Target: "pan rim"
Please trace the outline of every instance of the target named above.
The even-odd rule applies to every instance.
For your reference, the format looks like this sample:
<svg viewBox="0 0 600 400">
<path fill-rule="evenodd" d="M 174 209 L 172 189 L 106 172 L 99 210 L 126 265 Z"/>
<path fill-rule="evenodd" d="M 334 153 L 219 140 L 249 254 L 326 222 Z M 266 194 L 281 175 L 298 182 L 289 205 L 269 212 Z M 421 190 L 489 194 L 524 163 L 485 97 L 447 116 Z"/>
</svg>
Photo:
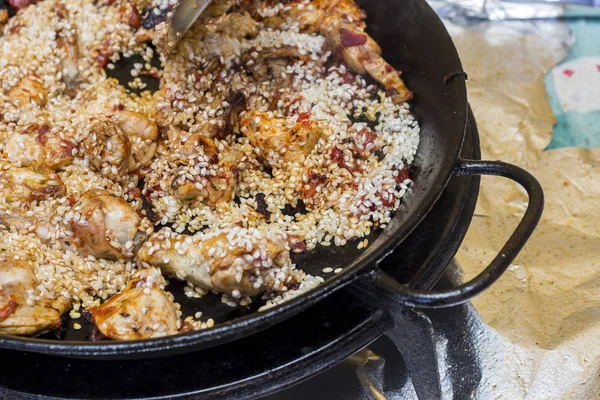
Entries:
<svg viewBox="0 0 600 400">
<path fill-rule="evenodd" d="M 158 356 L 160 352 L 168 350 L 170 355 L 215 346 L 256 333 L 294 315 L 315 304 L 330 294 L 371 273 L 377 262 L 391 253 L 419 224 L 438 200 L 452 175 L 454 165 L 459 156 L 468 126 L 468 106 L 465 79 L 455 79 L 447 83 L 448 88 L 456 90 L 458 94 L 455 107 L 461 126 L 460 139 L 460 145 L 453 149 L 448 149 L 447 159 L 451 160 L 439 174 L 439 178 L 426 189 L 430 195 L 417 205 L 396 230 L 393 237 L 389 236 L 380 245 L 361 260 L 352 262 L 340 273 L 316 287 L 284 303 L 264 311 L 251 314 L 221 323 L 211 328 L 158 338 L 128 341 L 91 342 L 43 339 L 26 337 L 0 335 L 0 348 L 76 358 L 120 358 L 129 356 L 138 358 Z M 440 33 L 447 36 L 458 65 L 461 65 L 457 51 L 448 33 L 442 23 L 428 4 L 423 0 L 415 0 L 427 13 L 431 13 L 441 26 Z M 397 212 L 402 212 L 402 206 Z"/>
</svg>

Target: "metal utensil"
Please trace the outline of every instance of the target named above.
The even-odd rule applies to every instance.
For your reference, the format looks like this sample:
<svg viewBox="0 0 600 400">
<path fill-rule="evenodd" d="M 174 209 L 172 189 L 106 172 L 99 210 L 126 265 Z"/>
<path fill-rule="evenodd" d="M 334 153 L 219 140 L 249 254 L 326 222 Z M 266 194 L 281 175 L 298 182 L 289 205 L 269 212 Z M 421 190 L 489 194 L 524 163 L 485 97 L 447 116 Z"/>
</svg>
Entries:
<svg viewBox="0 0 600 400">
<path fill-rule="evenodd" d="M 174 7 L 166 23 L 166 35 L 165 40 L 161 42 L 159 50 L 166 54 L 170 53 L 175 49 L 177 44 L 188 30 L 212 2 L 212 0 L 180 0 Z"/>
</svg>

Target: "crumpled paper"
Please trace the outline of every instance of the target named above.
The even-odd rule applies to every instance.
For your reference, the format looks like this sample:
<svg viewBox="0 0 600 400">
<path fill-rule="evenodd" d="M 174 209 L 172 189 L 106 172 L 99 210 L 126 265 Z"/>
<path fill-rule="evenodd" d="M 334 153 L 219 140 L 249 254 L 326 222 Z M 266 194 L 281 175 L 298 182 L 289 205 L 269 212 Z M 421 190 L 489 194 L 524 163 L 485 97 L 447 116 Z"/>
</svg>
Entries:
<svg viewBox="0 0 600 400">
<path fill-rule="evenodd" d="M 468 27 L 447 23 L 469 77 L 469 100 L 478 123 L 483 159 L 499 159 L 524 167 L 540 180 L 546 194 L 546 210 L 537 231 L 505 275 L 488 291 L 474 300 L 473 331 L 481 358 L 483 377 L 474 399 L 584 399 L 599 398 L 600 389 L 600 149 L 562 148 L 544 151 L 551 139 L 554 119 L 546 94 L 543 77 L 566 56 L 572 39 L 566 23 L 559 21 L 482 22 Z M 464 271 L 464 280 L 473 277 L 486 266 L 499 251 L 520 219 L 527 205 L 526 193 L 515 184 L 500 178 L 483 178 L 476 216 L 456 259 Z"/>
<path fill-rule="evenodd" d="M 552 137 L 555 120 L 544 81 L 571 51 L 574 40 L 566 21 L 461 21 L 445 22 L 454 40 L 468 76 L 469 100 L 478 124 L 483 159 L 507 161 L 527 169 L 540 180 L 546 195 L 546 209 L 537 231 L 503 277 L 487 291 L 465 306 L 426 312 L 434 323 L 443 400 L 474 398 L 479 400 L 562 399 L 586 400 L 600 398 L 600 149 L 548 147 Z M 416 400 L 417 396 L 405 366 L 394 346 L 380 339 L 339 365 L 301 388 L 301 398 L 318 396 L 323 385 L 339 385 L 326 399 Z M 477 275 L 497 254 L 518 223 L 527 206 L 527 195 L 518 185 L 501 178 L 484 176 L 474 220 L 455 261 L 462 267 L 463 282 Z M 457 270 L 449 268 L 449 279 L 454 280 Z"/>
<path fill-rule="evenodd" d="M 597 16 L 597 12 L 593 7 L 600 7 L 600 0 L 477 0 L 428 0 L 430 4 L 441 17 L 446 19 L 468 21 L 468 19 L 479 19 L 496 21 L 505 20 L 517 20 L 563 18 L 573 18 L 591 16 Z"/>
<path fill-rule="evenodd" d="M 501 0 L 453 0 L 449 1 L 441 0 L 432 0 L 430 3 L 441 17 L 451 19 L 475 18 L 489 20 L 520 19 L 543 18 L 557 18 L 565 16 L 565 9 L 563 5 L 557 2 L 539 2 L 532 6 L 532 3 L 526 2 L 517 2 Z"/>
</svg>

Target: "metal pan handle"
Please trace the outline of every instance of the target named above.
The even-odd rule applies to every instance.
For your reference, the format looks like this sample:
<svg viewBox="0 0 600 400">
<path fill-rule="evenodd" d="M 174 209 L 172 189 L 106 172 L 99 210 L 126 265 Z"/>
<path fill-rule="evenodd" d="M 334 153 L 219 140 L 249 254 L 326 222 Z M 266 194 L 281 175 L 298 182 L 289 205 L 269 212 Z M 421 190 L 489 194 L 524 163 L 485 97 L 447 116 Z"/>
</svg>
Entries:
<svg viewBox="0 0 600 400">
<path fill-rule="evenodd" d="M 452 306 L 463 303 L 484 291 L 499 279 L 519 253 L 534 231 L 542 215 L 544 206 L 544 196 L 542 188 L 536 178 L 523 169 L 513 165 L 498 161 L 487 161 L 465 160 L 460 159 L 454 169 L 454 174 L 458 176 L 481 175 L 491 175 L 505 177 L 518 183 L 528 192 L 529 200 L 527 209 L 521 221 L 498 255 L 494 259 L 489 266 L 476 277 L 470 281 L 452 289 L 439 291 L 416 290 L 398 283 L 382 270 L 377 269 L 373 275 L 377 287 L 394 300 L 413 307 L 424 308 L 439 308 Z"/>
</svg>

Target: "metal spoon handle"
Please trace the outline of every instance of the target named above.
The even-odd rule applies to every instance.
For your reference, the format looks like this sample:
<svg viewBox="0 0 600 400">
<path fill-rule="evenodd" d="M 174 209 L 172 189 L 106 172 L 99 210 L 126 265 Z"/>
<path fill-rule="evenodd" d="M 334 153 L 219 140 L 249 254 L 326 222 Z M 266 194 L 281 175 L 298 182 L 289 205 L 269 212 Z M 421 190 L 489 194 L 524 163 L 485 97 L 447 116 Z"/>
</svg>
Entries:
<svg viewBox="0 0 600 400">
<path fill-rule="evenodd" d="M 187 31 L 212 2 L 212 0 L 180 0 L 174 7 L 166 23 L 167 34 L 165 47 L 170 53 L 175 49 L 176 45 Z"/>
</svg>

